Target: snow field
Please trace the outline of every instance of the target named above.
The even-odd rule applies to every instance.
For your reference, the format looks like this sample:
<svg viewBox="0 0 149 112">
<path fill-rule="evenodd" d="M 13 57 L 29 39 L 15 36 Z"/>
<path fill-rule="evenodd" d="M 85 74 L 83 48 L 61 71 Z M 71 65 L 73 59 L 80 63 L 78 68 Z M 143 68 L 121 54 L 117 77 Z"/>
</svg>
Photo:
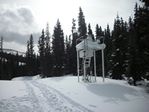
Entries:
<svg viewBox="0 0 149 112">
<path fill-rule="evenodd" d="M 102 79 L 103 78 L 98 77 L 96 83 L 91 83 L 77 82 L 77 77 L 73 76 L 54 77 L 50 78 L 41 79 L 39 78 L 41 77 L 38 76 L 34 77 L 22 77 L 16 78 L 11 81 L 0 81 L 0 112 L 127 112 L 148 112 L 149 108 L 149 95 L 145 92 L 144 88 L 131 86 L 129 85 L 124 81 L 108 79 L 106 78 L 105 82 L 103 84 Z"/>
<path fill-rule="evenodd" d="M 102 78 L 97 77 L 97 83 L 84 83 L 82 82 L 78 83 L 77 81 L 77 77 L 71 76 L 66 76 L 64 77 L 60 77 L 48 79 L 39 80 L 39 82 L 43 83 L 54 88 L 55 88 L 66 96 L 70 98 L 74 101 L 91 110 L 95 112 L 120 112 L 148 112 L 149 108 L 148 106 L 149 104 L 149 96 L 145 91 L 143 88 L 136 87 L 128 85 L 126 81 L 118 80 L 106 79 L 104 83 L 102 82 Z"/>
</svg>

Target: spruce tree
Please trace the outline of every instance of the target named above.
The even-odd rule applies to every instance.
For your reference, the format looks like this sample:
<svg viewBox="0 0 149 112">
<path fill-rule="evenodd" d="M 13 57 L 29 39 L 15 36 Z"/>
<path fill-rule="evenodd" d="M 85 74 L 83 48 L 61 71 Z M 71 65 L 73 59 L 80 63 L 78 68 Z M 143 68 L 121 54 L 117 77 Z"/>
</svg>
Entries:
<svg viewBox="0 0 149 112">
<path fill-rule="evenodd" d="M 28 75 L 35 75 L 36 73 L 35 74 L 36 69 L 35 71 L 36 67 L 36 60 L 35 62 L 36 59 L 34 51 L 34 43 L 32 34 L 31 33 L 29 40 L 27 42 L 27 49 L 26 53 L 27 63 L 26 68 L 27 66 L 26 70 L 27 68 Z"/>
<path fill-rule="evenodd" d="M 58 76 L 63 75 L 64 71 L 64 38 L 63 31 L 61 27 L 61 25 L 58 19 L 55 28 L 54 26 L 53 40 L 52 44 L 53 50 L 53 54 L 54 68 L 54 74 Z"/>
<path fill-rule="evenodd" d="M 103 41 L 99 39 L 102 39 L 100 38 L 104 36 L 104 33 L 101 26 L 99 27 L 98 23 L 96 26 L 96 32 L 95 30 L 96 36 L 96 40 L 98 39 L 101 41 Z M 102 43 L 103 42 L 101 42 L 101 43 Z"/>
<path fill-rule="evenodd" d="M 91 27 L 90 23 L 88 26 L 88 35 L 90 35 L 91 36 L 93 40 L 95 40 L 94 37 Z"/>
<path fill-rule="evenodd" d="M 33 57 L 34 55 L 34 50 L 33 47 L 34 49 L 33 41 L 34 43 L 33 39 L 33 35 L 31 33 L 29 40 L 27 42 L 27 56 L 29 57 Z"/>
<path fill-rule="evenodd" d="M 139 78 L 140 76 L 141 75 L 137 73 L 140 73 L 138 72 L 138 68 L 141 68 L 139 67 L 138 56 L 138 46 L 137 44 L 135 31 L 134 27 L 134 23 L 132 19 L 133 18 L 129 18 L 129 25 L 128 32 L 129 30 L 128 36 L 129 34 L 128 49 L 128 66 L 127 73 L 127 77 L 132 77 L 134 81 L 133 82 L 134 85 L 136 85 L 136 81 L 141 78 Z"/>
<path fill-rule="evenodd" d="M 52 59 L 51 48 L 51 44 L 50 39 L 51 41 L 49 29 L 49 25 L 47 22 L 47 25 L 45 33 L 45 65 L 46 69 L 45 67 L 46 72 L 46 76 L 51 76 L 52 66 Z"/>
<path fill-rule="evenodd" d="M 81 37 L 86 38 L 87 32 L 86 23 L 85 22 L 85 18 L 82 10 L 80 6 L 79 10 L 78 23 L 78 29 L 79 37 Z"/>
<path fill-rule="evenodd" d="M 132 42 L 133 42 L 132 46 L 133 47 L 131 48 L 135 50 L 131 50 L 131 57 L 132 57 L 130 61 L 129 68 L 130 75 L 133 77 L 134 81 L 134 86 L 136 81 L 141 79 L 141 77 L 145 77 L 145 78 L 149 77 L 147 75 L 149 71 L 149 65 L 148 67 L 149 61 L 149 54 L 148 56 L 149 50 L 149 43 L 148 45 L 149 39 L 148 40 L 149 34 L 149 32 L 148 34 L 149 28 L 149 5 L 147 1 L 145 0 L 140 0 L 143 1 L 145 3 L 144 6 L 141 7 L 136 4 L 135 9 L 134 24 L 133 31 L 134 29 L 133 37 L 134 37 Z"/>
<path fill-rule="evenodd" d="M 97 70 L 97 74 L 101 74 L 102 72 L 102 59 L 101 54 L 102 56 L 101 51 L 100 49 L 100 51 L 96 51 L 96 57 L 99 57 L 97 58 L 96 59 L 96 64 L 98 69 Z M 98 23 L 96 26 L 95 34 L 96 32 L 95 36 L 96 34 L 96 40 L 100 41 L 99 42 L 99 44 L 103 43 L 104 32 L 102 30 L 101 26 L 99 27 Z"/>
<path fill-rule="evenodd" d="M 49 24 L 47 23 L 45 34 L 45 53 L 48 55 L 50 55 L 51 50 L 50 49 L 51 45 L 50 44 L 50 35 L 49 28 Z"/>
<path fill-rule="evenodd" d="M 112 43 L 111 31 L 110 30 L 109 25 L 107 25 L 107 27 L 104 32 L 105 38 L 104 42 L 106 45 L 106 49 L 104 50 L 105 56 L 105 74 L 108 75 L 109 75 L 112 69 L 112 58 L 111 57 L 113 48 Z"/>
<path fill-rule="evenodd" d="M 78 35 L 76 30 L 76 26 L 75 19 L 73 19 L 72 22 L 72 40 L 71 44 L 72 42 L 71 47 L 71 52 L 70 56 L 71 54 L 70 58 L 71 68 L 71 74 L 72 72 L 74 76 L 75 75 L 77 74 L 77 58 L 76 45 L 77 42 L 75 41 L 78 39 Z"/>
<path fill-rule="evenodd" d="M 65 72 L 66 74 L 70 74 L 71 72 L 71 42 L 70 35 L 68 39 L 68 36 L 66 36 L 65 45 Z"/>
<path fill-rule="evenodd" d="M 45 37 L 44 28 L 42 31 L 42 35 L 39 37 L 38 46 L 39 50 L 39 54 L 40 58 L 39 56 L 40 63 L 40 67 L 41 75 L 43 77 L 45 77 L 46 72 L 45 68 L 46 69 L 45 65 L 46 67 L 45 60 L 46 62 L 45 57 Z"/>
<path fill-rule="evenodd" d="M 120 19 L 118 15 L 116 19 L 115 19 L 113 32 L 112 33 L 112 43 L 114 47 L 113 49 L 112 58 L 112 67 L 113 65 L 112 72 L 112 78 L 117 79 L 122 79 L 122 75 L 126 74 L 126 62 L 125 64 L 126 59 L 127 45 L 127 37 L 126 32 L 127 32 L 126 28 L 127 29 L 122 18 Z"/>
</svg>

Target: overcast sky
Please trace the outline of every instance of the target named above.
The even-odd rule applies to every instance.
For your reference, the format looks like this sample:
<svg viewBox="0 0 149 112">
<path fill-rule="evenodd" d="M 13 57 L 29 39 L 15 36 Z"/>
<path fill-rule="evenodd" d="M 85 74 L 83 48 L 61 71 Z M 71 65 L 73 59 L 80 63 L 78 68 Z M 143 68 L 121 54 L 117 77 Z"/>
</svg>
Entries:
<svg viewBox="0 0 149 112">
<path fill-rule="evenodd" d="M 140 0 L 0 0 L 0 36 L 4 36 L 4 47 L 7 48 L 12 48 L 21 51 L 26 51 L 26 42 L 29 38 L 29 36 L 32 32 L 35 42 L 37 42 L 39 36 L 42 29 L 46 27 L 47 22 L 49 23 L 50 33 L 53 34 L 53 29 L 55 25 L 58 17 L 60 21 L 65 35 L 68 34 L 67 35 L 71 34 L 72 20 L 72 18 L 78 19 L 79 7 L 81 6 L 85 16 L 86 24 L 90 23 L 93 30 L 94 32 L 95 30 L 95 25 L 98 24 L 103 27 L 104 29 L 108 23 L 112 29 L 114 20 L 117 14 L 125 20 L 128 20 L 129 16 L 133 17 L 135 3 L 139 1 Z"/>
</svg>

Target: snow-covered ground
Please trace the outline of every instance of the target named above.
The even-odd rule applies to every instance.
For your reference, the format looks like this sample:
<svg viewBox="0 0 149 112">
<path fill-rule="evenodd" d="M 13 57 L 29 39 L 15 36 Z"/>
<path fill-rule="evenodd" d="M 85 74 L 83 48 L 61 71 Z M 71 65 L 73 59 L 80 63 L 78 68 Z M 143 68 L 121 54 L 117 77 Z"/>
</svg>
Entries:
<svg viewBox="0 0 149 112">
<path fill-rule="evenodd" d="M 73 76 L 68 76 L 48 78 L 42 79 L 38 76 L 34 77 L 24 77 L 16 78 L 11 81 L 0 81 L 0 112 L 148 112 L 149 110 L 149 94 L 143 89 L 145 88 L 131 86 L 129 85 L 124 81 L 108 79 L 107 78 L 103 84 L 102 79 L 102 78 L 98 77 L 96 83 L 84 83 L 82 82 L 78 83 L 77 81 L 77 77 Z"/>
</svg>

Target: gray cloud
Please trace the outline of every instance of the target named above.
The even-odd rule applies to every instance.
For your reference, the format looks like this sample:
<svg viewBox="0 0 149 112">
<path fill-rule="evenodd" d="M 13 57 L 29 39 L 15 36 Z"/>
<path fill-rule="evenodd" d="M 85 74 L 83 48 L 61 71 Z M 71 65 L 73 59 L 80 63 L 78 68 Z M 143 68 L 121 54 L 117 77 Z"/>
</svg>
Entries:
<svg viewBox="0 0 149 112">
<path fill-rule="evenodd" d="M 19 10 L 18 8 L 18 12 L 21 17 L 22 17 L 23 21 L 27 24 L 32 24 L 33 20 L 33 15 L 32 14 L 28 9 L 24 8 L 20 8 Z"/>
<path fill-rule="evenodd" d="M 25 35 L 13 32 L 9 32 L 5 31 L 7 32 L 0 32 L 0 33 L 3 37 L 4 38 L 4 42 L 16 42 L 20 44 L 24 44 L 25 45 L 30 36 L 30 34 L 27 34 Z M 38 39 L 40 34 L 38 33 L 33 33 L 34 42 L 37 43 Z"/>
<path fill-rule="evenodd" d="M 29 38 L 29 36 L 32 32 L 34 36 L 35 42 L 37 42 L 39 35 L 40 34 L 36 33 L 37 31 L 37 27 L 34 21 L 34 18 L 31 11 L 29 9 L 25 8 L 18 8 L 16 9 L 6 9 L 0 10 L 0 36 L 3 36 L 4 37 L 4 41 L 11 42 L 13 41 L 21 44 L 26 44 L 26 42 Z"/>
</svg>

